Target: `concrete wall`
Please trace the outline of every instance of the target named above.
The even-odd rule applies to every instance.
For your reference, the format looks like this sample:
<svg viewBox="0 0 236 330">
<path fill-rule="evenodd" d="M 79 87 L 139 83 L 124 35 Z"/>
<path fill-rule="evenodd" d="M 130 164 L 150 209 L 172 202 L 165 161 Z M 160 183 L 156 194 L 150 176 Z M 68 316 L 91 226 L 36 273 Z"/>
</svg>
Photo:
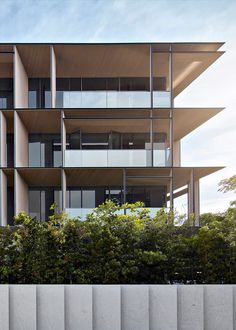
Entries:
<svg viewBox="0 0 236 330">
<path fill-rule="evenodd" d="M 173 166 L 179 167 L 180 165 L 181 167 L 181 141 L 179 140 L 173 142 Z"/>
<path fill-rule="evenodd" d="M 29 162 L 28 159 L 29 159 L 28 144 L 28 134 L 27 130 L 18 113 L 15 110 L 14 115 L 14 140 L 15 160 L 15 166 L 18 167 L 27 167 Z"/>
<path fill-rule="evenodd" d="M 14 46 L 14 102 L 15 108 L 28 108 L 28 77 L 21 59 L 16 46 Z"/>
<path fill-rule="evenodd" d="M 2 112 L 0 112 L 0 166 L 2 167 L 6 167 L 7 165 L 7 125 L 6 118 Z"/>
<path fill-rule="evenodd" d="M 187 286 L 149 285 L 61 285 L 0 285 L 0 330 L 109 330 L 236 330 L 236 285 L 200 285 Z"/>
<path fill-rule="evenodd" d="M 17 214 L 21 211 L 25 211 L 27 213 L 29 212 L 28 197 L 28 187 L 26 183 L 16 169 L 14 171 L 14 180 L 15 186 L 14 186 L 15 210 L 15 215 L 19 215 Z"/>
<path fill-rule="evenodd" d="M 7 224 L 7 177 L 3 170 L 0 170 L 0 225 L 2 226 L 6 226 Z"/>
<path fill-rule="evenodd" d="M 51 107 L 54 108 L 56 107 L 56 58 L 53 46 L 50 46 L 50 74 L 51 92 Z"/>
</svg>

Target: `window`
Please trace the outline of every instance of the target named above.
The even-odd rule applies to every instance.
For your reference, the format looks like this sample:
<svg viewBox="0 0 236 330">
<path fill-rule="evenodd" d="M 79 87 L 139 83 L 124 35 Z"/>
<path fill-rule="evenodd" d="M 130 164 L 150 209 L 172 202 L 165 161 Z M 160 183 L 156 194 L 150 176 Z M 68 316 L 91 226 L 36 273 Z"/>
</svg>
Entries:
<svg viewBox="0 0 236 330">
<path fill-rule="evenodd" d="M 154 77 L 153 80 L 153 90 L 156 91 L 166 91 L 167 87 L 166 85 L 167 85 L 166 81 L 166 77 Z"/>
<path fill-rule="evenodd" d="M 85 91 L 91 91 L 106 90 L 106 78 L 83 78 L 82 81 L 82 90 Z"/>
<path fill-rule="evenodd" d="M 108 149 L 109 145 L 109 134 L 107 133 L 85 133 L 83 134 L 82 135 L 82 149 Z"/>
<path fill-rule="evenodd" d="M 29 109 L 30 108 L 37 108 L 37 92 L 35 91 L 29 91 L 28 96 Z"/>
<path fill-rule="evenodd" d="M 120 78 L 120 90 L 123 91 L 149 91 L 149 78 L 141 77 L 132 77 L 130 78 Z"/>
<path fill-rule="evenodd" d="M 11 78 L 0 78 L 0 109 L 8 109 L 13 107 L 13 79 Z"/>
<path fill-rule="evenodd" d="M 123 144 L 123 149 L 147 149 L 150 139 L 150 134 L 146 133 L 125 133 L 123 134 L 122 135 L 122 142 L 123 140 L 122 146 Z"/>
<path fill-rule="evenodd" d="M 126 193 L 126 201 L 129 203 L 134 203 L 138 201 L 140 201 L 144 203 L 146 207 L 161 207 L 165 206 L 166 202 L 166 186 L 150 187 L 146 187 L 137 186 L 133 187 L 128 187 Z"/>
<path fill-rule="evenodd" d="M 29 134 L 29 167 L 60 167 L 62 164 L 61 141 L 61 138 L 59 134 Z"/>
<path fill-rule="evenodd" d="M 82 193 L 82 208 L 94 208 L 96 206 L 95 199 L 95 190 L 83 190 Z"/>
<path fill-rule="evenodd" d="M 50 108 L 51 106 L 51 99 L 50 82 L 50 78 L 30 78 L 28 79 L 29 91 L 28 97 L 29 103 L 29 108 Z"/>
<path fill-rule="evenodd" d="M 43 167 L 45 166 L 44 151 L 44 144 L 42 144 L 39 142 L 30 142 L 29 145 L 29 167 Z"/>
<path fill-rule="evenodd" d="M 58 167 L 62 166 L 62 157 L 61 146 L 61 142 L 53 141 L 53 165 L 54 167 Z"/>
<path fill-rule="evenodd" d="M 56 207 L 55 211 L 58 212 L 62 210 L 62 191 L 60 190 L 55 189 L 54 192 L 54 202 L 56 205 Z"/>
<path fill-rule="evenodd" d="M 0 109 L 6 109 L 7 107 L 7 98 L 5 97 L 0 96 Z"/>
<path fill-rule="evenodd" d="M 53 214 L 54 211 L 49 209 L 53 203 L 56 203 L 57 207 L 56 211 L 58 211 L 62 209 L 62 191 L 57 188 L 51 187 L 32 187 L 30 188 L 29 189 L 29 214 L 31 217 L 35 217 L 39 220 L 43 221 L 47 220 L 49 216 Z"/>
<path fill-rule="evenodd" d="M 36 218 L 39 220 L 44 220 L 46 219 L 41 219 L 41 203 L 43 198 L 45 199 L 45 195 L 42 195 L 40 190 L 30 190 L 29 193 L 29 213 L 30 217 L 35 218 Z M 44 201 L 45 204 L 45 200 Z"/>
<path fill-rule="evenodd" d="M 81 202 L 81 191 L 80 189 L 78 190 L 71 190 L 67 191 L 67 206 L 70 208 L 81 208 L 82 203 Z"/>
<path fill-rule="evenodd" d="M 106 199 L 110 199 L 114 201 L 116 203 L 120 205 L 122 204 L 123 198 L 123 192 L 121 188 L 119 187 L 105 187 L 87 188 L 73 187 L 69 187 L 67 191 L 67 207 L 70 208 L 94 208 L 105 202 Z"/>
<path fill-rule="evenodd" d="M 12 134 L 7 134 L 7 167 L 14 167 L 14 135 Z"/>
</svg>

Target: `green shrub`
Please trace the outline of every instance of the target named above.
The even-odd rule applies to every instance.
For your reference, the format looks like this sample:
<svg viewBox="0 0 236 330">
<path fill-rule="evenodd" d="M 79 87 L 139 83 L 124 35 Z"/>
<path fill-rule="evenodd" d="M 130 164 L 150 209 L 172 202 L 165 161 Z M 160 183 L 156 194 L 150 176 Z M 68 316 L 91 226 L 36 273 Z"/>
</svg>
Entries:
<svg viewBox="0 0 236 330">
<path fill-rule="evenodd" d="M 83 222 L 78 219 L 70 219 L 63 213 L 57 213 L 49 218 L 47 222 L 41 222 L 31 218 L 24 213 L 20 213 L 15 219 L 15 227 L 1 227 L 0 232 L 0 283 L 98 283 L 102 284 L 113 283 L 201 283 L 236 283 L 236 210 L 233 206 L 223 214 L 205 214 L 201 216 L 202 227 L 198 229 L 194 228 L 189 221 L 184 221 L 176 218 L 172 212 L 158 211 L 155 217 L 150 217 L 148 209 L 140 209 L 141 203 L 125 206 L 133 211 L 128 214 L 116 214 L 122 207 L 115 205 L 112 201 L 107 201 L 88 215 L 87 220 Z M 176 226 L 176 222 L 180 222 L 185 224 Z"/>
</svg>

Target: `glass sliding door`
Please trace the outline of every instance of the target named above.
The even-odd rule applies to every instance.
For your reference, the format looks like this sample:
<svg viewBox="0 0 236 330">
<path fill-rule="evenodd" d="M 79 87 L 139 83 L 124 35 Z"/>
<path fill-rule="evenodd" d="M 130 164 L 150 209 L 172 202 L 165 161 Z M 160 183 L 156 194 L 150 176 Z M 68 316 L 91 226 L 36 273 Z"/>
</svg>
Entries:
<svg viewBox="0 0 236 330">
<path fill-rule="evenodd" d="M 29 134 L 29 167 L 60 167 L 62 164 L 61 140 L 60 134 Z"/>
<path fill-rule="evenodd" d="M 44 221 L 47 220 L 49 216 L 53 214 L 54 211 L 50 209 L 53 204 L 56 204 L 56 207 L 55 211 L 57 212 L 61 210 L 62 210 L 62 192 L 58 188 L 48 187 L 30 187 L 29 190 L 29 213 L 30 217 L 35 218 L 38 220 Z"/>
</svg>

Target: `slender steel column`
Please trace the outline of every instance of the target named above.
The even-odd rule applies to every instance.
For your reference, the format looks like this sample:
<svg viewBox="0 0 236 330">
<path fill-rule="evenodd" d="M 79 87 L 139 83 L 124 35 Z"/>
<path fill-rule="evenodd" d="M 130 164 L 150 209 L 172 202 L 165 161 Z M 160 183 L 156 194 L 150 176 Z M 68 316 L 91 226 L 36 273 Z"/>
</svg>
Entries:
<svg viewBox="0 0 236 330">
<path fill-rule="evenodd" d="M 150 81 L 150 107 L 153 108 L 153 54 L 152 45 L 150 45 L 150 59 L 149 63 L 150 67 L 149 77 Z"/>
<path fill-rule="evenodd" d="M 62 164 L 62 168 L 66 167 L 65 166 L 65 158 L 66 142 L 66 131 L 64 119 L 65 115 L 64 117 L 64 111 L 61 110 L 61 150 Z"/>
<path fill-rule="evenodd" d="M 170 173 L 170 210 L 173 210 L 174 205 L 173 200 L 173 168 L 171 168 Z"/>
<path fill-rule="evenodd" d="M 169 72 L 170 90 L 170 128 L 170 140 L 171 158 L 171 167 L 173 167 L 173 138 L 174 140 L 173 131 L 173 110 L 174 106 L 173 89 L 173 63 L 172 48 L 170 44 L 169 55 Z"/>
<path fill-rule="evenodd" d="M 149 74 L 150 82 L 150 137 L 151 155 L 151 165 L 153 168 L 153 54 L 152 45 L 150 45 L 150 70 Z"/>
<path fill-rule="evenodd" d="M 61 169 L 61 182 L 62 198 L 62 211 L 65 211 L 66 207 L 69 207 L 66 204 L 66 195 L 67 187 L 66 178 L 66 174 L 64 169 Z"/>
<path fill-rule="evenodd" d="M 123 168 L 123 204 L 127 203 L 126 202 L 126 170 L 127 169 Z M 126 214 L 126 207 L 124 210 L 124 214 Z"/>
<path fill-rule="evenodd" d="M 173 138 L 174 140 L 173 131 L 173 110 L 174 106 L 173 89 L 173 62 L 172 49 L 172 45 L 170 45 L 169 52 L 169 71 L 170 91 L 170 101 L 171 99 L 170 107 L 171 105 L 170 112 L 170 142 L 171 162 L 171 172 L 170 191 L 170 208 L 173 209 L 174 207 L 173 187 L 174 174 L 173 165 Z"/>
</svg>

